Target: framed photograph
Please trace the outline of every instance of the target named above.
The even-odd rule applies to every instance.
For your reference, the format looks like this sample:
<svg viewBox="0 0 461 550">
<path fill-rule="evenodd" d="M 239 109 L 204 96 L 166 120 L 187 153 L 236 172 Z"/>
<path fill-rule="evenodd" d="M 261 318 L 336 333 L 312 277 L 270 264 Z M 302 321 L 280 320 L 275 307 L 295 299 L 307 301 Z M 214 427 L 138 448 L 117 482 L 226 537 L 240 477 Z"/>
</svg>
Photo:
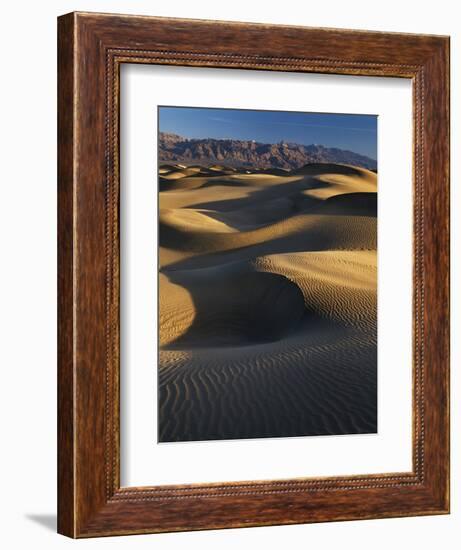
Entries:
<svg viewBox="0 0 461 550">
<path fill-rule="evenodd" d="M 71 12 L 58 19 L 58 265 L 58 531 L 70 538 L 438 514 L 449 513 L 449 37 Z"/>
</svg>

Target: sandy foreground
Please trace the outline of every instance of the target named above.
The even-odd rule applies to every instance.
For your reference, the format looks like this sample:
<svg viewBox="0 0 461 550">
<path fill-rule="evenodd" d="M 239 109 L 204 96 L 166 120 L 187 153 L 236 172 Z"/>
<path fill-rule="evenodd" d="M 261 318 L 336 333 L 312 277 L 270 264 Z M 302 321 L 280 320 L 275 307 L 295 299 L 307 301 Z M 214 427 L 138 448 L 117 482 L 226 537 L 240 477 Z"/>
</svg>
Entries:
<svg viewBox="0 0 461 550">
<path fill-rule="evenodd" d="M 362 433 L 376 432 L 377 348 L 377 175 L 371 171 L 346 165 L 316 164 L 293 171 L 255 171 L 213 167 L 162 165 L 159 170 L 159 233 L 160 251 L 159 298 L 159 442 Z"/>
</svg>

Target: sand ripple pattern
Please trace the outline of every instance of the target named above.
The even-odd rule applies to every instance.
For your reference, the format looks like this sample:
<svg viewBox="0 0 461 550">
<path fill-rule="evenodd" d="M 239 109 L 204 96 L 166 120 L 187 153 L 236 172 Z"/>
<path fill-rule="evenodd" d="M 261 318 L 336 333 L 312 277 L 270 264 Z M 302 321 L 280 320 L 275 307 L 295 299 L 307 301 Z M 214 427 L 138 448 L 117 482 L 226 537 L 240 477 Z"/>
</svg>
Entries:
<svg viewBox="0 0 461 550">
<path fill-rule="evenodd" d="M 168 165 L 160 167 L 160 193 L 159 358 L 159 438 L 160 442 L 363 433 L 376 432 L 377 423 L 377 273 L 376 174 L 356 167 L 337 165 L 314 165 L 286 174 L 230 169 L 218 166 L 205 168 Z"/>
</svg>

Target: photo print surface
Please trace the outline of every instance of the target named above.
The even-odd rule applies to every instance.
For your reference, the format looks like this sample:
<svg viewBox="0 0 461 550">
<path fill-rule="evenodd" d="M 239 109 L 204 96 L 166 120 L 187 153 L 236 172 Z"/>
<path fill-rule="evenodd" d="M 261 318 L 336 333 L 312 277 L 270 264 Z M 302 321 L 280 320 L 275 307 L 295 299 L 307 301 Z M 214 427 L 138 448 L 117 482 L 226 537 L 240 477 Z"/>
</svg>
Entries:
<svg viewBox="0 0 461 550">
<path fill-rule="evenodd" d="M 158 188 L 159 284 L 158 442 L 176 442 L 377 433 L 377 115 L 336 114 L 158 106 Z"/>
</svg>

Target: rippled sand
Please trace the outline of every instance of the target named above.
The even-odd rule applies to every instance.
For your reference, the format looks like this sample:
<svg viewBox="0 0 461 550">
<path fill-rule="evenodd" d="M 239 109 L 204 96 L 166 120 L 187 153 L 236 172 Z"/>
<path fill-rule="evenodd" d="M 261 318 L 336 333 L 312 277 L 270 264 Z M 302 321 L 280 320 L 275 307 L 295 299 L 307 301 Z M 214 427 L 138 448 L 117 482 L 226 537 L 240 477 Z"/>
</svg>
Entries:
<svg viewBox="0 0 461 550">
<path fill-rule="evenodd" d="M 160 291 L 159 438 L 161 442 L 376 432 L 377 336 L 376 296 L 377 198 L 376 174 L 365 169 L 340 165 L 309 165 L 293 172 L 236 170 L 220 166 L 207 167 L 161 166 L 159 172 L 160 204 Z"/>
</svg>

